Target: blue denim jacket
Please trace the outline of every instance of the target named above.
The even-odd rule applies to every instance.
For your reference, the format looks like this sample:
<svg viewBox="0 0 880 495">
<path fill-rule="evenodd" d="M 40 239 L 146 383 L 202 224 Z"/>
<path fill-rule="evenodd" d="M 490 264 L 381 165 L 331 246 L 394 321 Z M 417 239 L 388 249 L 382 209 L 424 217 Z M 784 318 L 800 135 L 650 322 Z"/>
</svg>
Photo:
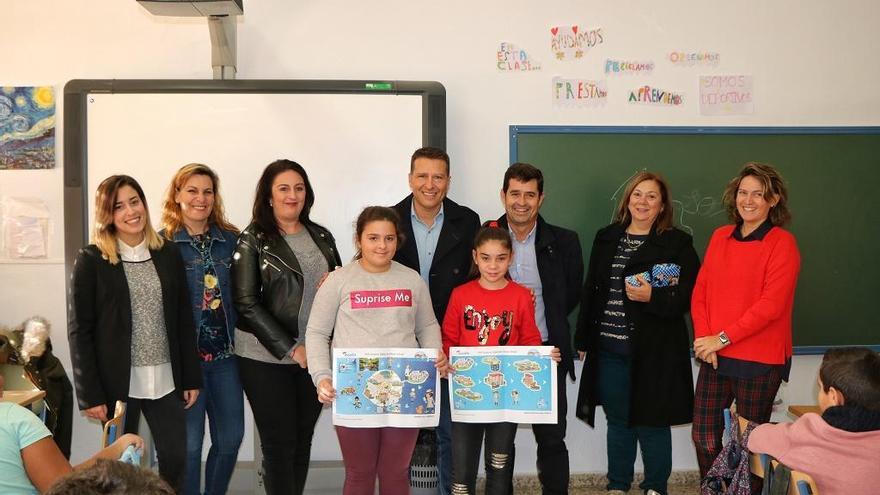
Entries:
<svg viewBox="0 0 880 495">
<path fill-rule="evenodd" d="M 232 293 L 230 270 L 232 262 L 232 256 L 236 246 L 236 237 L 233 233 L 219 229 L 216 225 L 211 224 L 207 233 L 211 242 L 211 250 L 214 267 L 220 286 L 223 303 L 227 320 L 227 329 L 229 333 L 229 341 L 234 344 L 234 331 L 237 320 Z M 198 250 L 193 244 L 193 239 L 183 227 L 172 237 L 179 249 L 184 262 L 191 299 L 191 308 L 193 312 L 193 320 L 197 329 L 201 319 L 204 294 L 204 279 L 205 271 Z M 164 236 L 164 231 L 160 233 Z"/>
</svg>

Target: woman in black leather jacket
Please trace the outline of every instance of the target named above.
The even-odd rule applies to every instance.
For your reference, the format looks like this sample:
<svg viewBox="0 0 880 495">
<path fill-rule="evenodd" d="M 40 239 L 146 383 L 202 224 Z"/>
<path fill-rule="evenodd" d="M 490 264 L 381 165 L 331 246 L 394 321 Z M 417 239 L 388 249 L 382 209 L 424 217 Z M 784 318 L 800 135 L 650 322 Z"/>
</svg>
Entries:
<svg viewBox="0 0 880 495">
<path fill-rule="evenodd" d="M 232 272 L 234 303 L 239 316 L 235 339 L 242 383 L 254 415 L 261 441 L 263 478 L 267 494 L 302 494 L 306 482 L 313 431 L 321 410 L 316 391 L 307 370 L 304 335 L 312 302 L 321 278 L 341 263 L 334 239 L 329 231 L 310 220 L 309 214 L 314 201 L 314 193 L 305 170 L 296 162 L 281 159 L 269 164 L 263 172 L 256 189 L 252 222 L 241 234 L 233 259 Z"/>
</svg>

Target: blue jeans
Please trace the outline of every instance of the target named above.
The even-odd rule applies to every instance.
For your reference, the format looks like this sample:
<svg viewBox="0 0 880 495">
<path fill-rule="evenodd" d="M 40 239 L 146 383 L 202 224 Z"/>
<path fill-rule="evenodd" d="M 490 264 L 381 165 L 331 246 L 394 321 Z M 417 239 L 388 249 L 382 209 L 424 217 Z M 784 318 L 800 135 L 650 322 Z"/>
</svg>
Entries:
<svg viewBox="0 0 880 495">
<path fill-rule="evenodd" d="M 599 397 L 605 413 L 608 425 L 607 433 L 608 481 L 607 489 L 629 491 L 634 477 L 634 464 L 637 453 L 637 445 L 641 447 L 641 451 L 644 468 L 644 480 L 638 488 L 645 491 L 652 489 L 663 495 L 667 494 L 667 482 L 672 470 L 671 450 L 671 427 L 654 427 L 633 425 L 629 425 L 630 393 L 631 371 L 630 357 L 609 353 L 599 352 Z"/>
<path fill-rule="evenodd" d="M 192 495 L 200 493 L 200 477 L 203 439 L 206 413 L 209 421 L 211 444 L 206 464 L 205 475 L 205 494 L 225 494 L 235 466 L 244 430 L 244 420 L 243 393 L 238 368 L 237 357 L 231 356 L 220 360 L 201 363 L 204 385 L 195 404 L 186 413 L 187 456 L 185 482 L 185 494 Z"/>
<path fill-rule="evenodd" d="M 449 384 L 447 379 L 441 379 L 441 389 L 440 393 L 441 399 L 441 404 L 438 427 L 436 427 L 437 451 L 438 485 L 438 495 L 450 495 L 453 472 L 452 455 L 452 425 L 448 391 Z"/>
</svg>

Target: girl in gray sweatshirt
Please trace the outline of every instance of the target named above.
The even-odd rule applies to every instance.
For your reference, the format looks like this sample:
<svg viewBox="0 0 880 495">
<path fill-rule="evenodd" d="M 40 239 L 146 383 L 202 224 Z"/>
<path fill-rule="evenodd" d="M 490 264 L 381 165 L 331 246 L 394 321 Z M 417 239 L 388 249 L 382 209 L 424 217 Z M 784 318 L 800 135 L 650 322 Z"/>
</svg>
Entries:
<svg viewBox="0 0 880 495">
<path fill-rule="evenodd" d="M 434 314 L 427 285 L 418 273 L 392 260 L 402 240 L 397 212 L 390 208 L 374 206 L 366 208 L 359 216 L 356 223 L 357 255 L 355 261 L 329 274 L 317 293 L 312 306 L 305 337 L 309 371 L 317 388 L 319 400 L 326 405 L 334 400 L 336 393 L 332 381 L 331 346 L 342 348 L 379 348 L 398 347 L 439 349 L 437 367 L 443 377 L 448 370 L 448 361 L 443 353 L 440 328 Z M 400 494 L 409 492 L 408 469 L 409 461 L 418 433 L 418 428 L 354 428 L 335 426 L 347 472 L 343 494 L 363 493 L 371 490 L 378 475 L 381 494 Z"/>
</svg>

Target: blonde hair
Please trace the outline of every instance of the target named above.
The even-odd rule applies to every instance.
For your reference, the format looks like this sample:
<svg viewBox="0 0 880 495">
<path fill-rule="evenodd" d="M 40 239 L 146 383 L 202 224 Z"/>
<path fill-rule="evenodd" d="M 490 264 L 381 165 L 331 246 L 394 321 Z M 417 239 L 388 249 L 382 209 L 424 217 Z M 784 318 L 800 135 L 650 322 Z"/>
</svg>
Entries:
<svg viewBox="0 0 880 495">
<path fill-rule="evenodd" d="M 150 218 L 149 210 L 143 190 L 135 179 L 127 175 L 113 175 L 101 182 L 96 191 L 95 208 L 95 224 L 92 241 L 102 253 L 104 259 L 115 265 L 119 262 L 116 228 L 114 224 L 114 208 L 119 189 L 125 186 L 132 187 L 136 192 L 143 205 L 145 213 L 145 222 L 144 233 L 149 249 L 153 250 L 160 249 L 164 242 L 153 227 Z"/>
<path fill-rule="evenodd" d="M 219 179 L 216 173 L 207 165 L 196 163 L 190 163 L 180 168 L 172 179 L 165 196 L 162 213 L 161 224 L 165 231 L 164 236 L 171 240 L 175 234 L 184 227 L 183 217 L 180 205 L 175 200 L 176 195 L 188 180 L 195 175 L 204 175 L 211 179 L 214 191 L 214 203 L 208 219 L 208 224 L 215 224 L 219 229 L 239 234 L 239 229 L 227 219 L 220 191 Z"/>
</svg>

